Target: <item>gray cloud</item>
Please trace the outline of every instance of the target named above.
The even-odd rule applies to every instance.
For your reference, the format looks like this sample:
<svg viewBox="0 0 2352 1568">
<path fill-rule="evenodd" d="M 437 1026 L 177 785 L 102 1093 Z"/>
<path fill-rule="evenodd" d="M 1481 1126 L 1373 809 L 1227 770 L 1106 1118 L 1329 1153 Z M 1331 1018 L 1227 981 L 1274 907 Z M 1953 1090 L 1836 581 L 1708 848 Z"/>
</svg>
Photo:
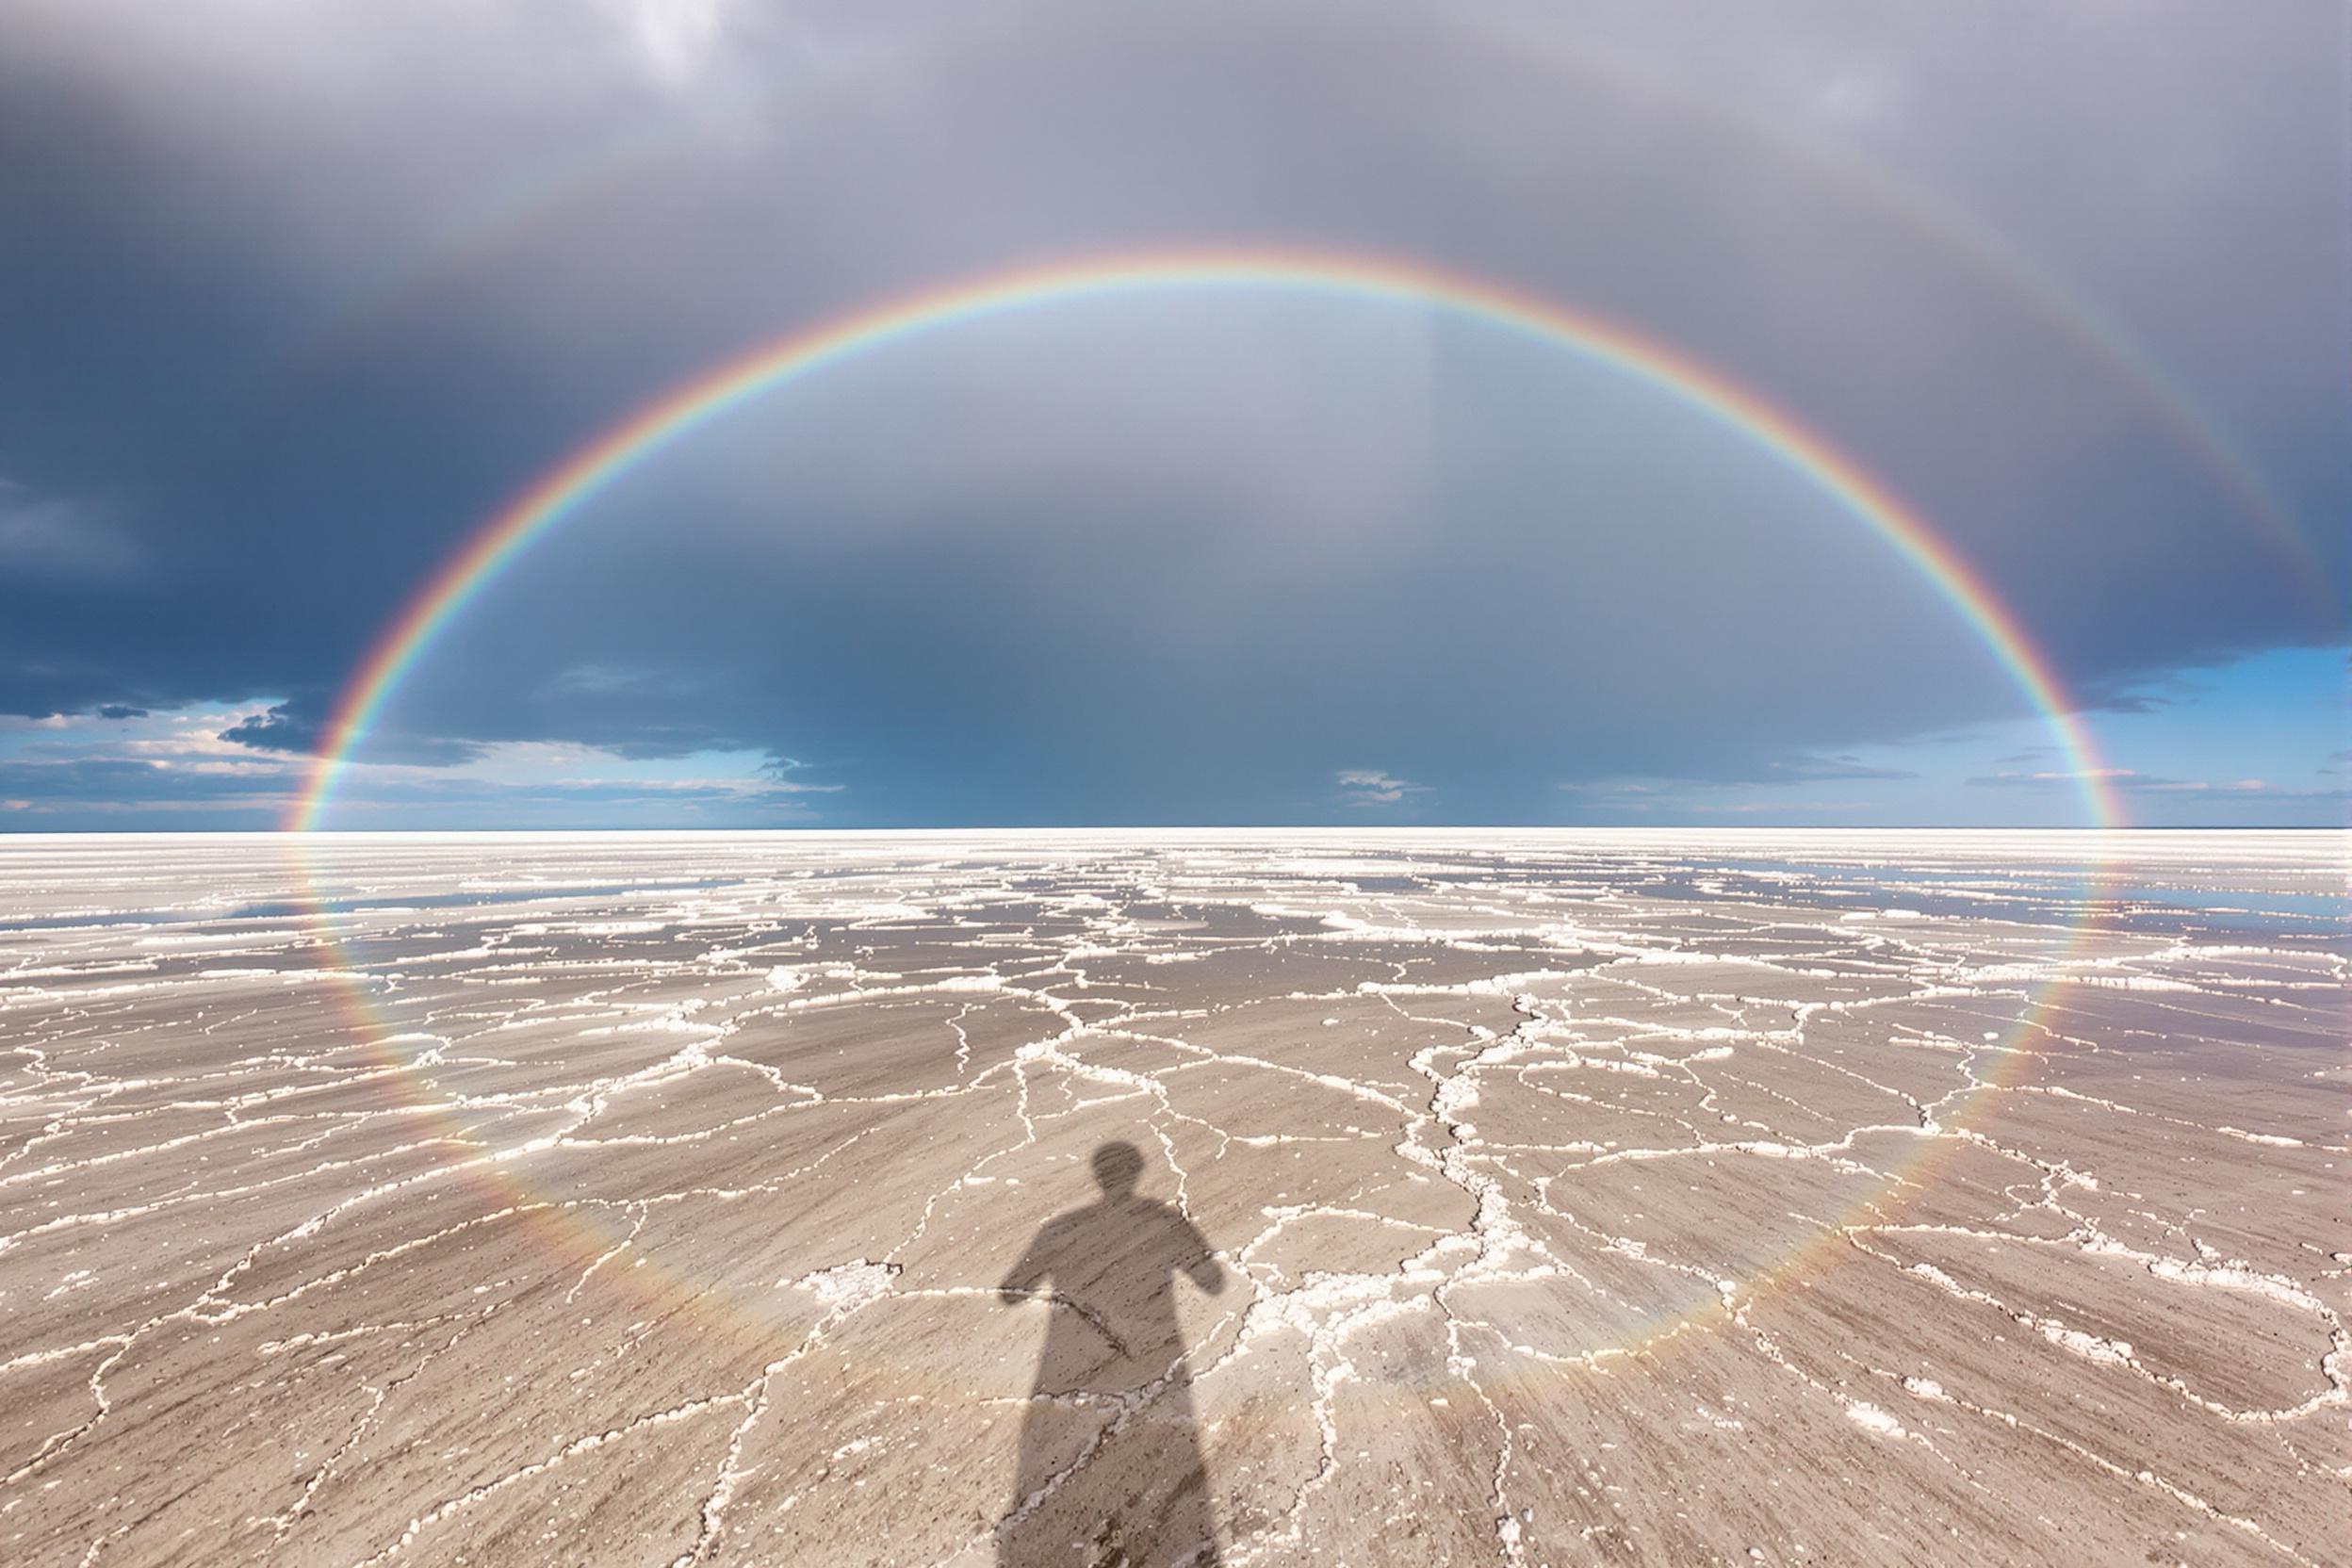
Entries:
<svg viewBox="0 0 2352 1568">
<path fill-rule="evenodd" d="M 263 752 L 313 756 L 323 750 L 328 717 L 317 697 L 304 696 L 270 706 L 217 733 L 220 741 Z M 483 743 L 415 733 L 394 727 L 371 739 L 368 753 L 371 760 L 445 767 L 472 760 L 483 754 Z"/>
<path fill-rule="evenodd" d="M 302 754 L 316 752 L 320 737 L 321 719 L 312 714 L 298 714 L 291 704 L 278 704 L 259 714 L 249 716 L 218 734 L 222 741 L 260 750 Z"/>
<path fill-rule="evenodd" d="M 0 578 L 0 710 L 39 713 L 300 693 L 226 737 L 257 752 L 304 752 L 344 671 L 466 531 L 547 466 L 661 388 L 760 339 L 896 289 L 1022 261 L 1193 242 L 1360 249 L 1456 265 L 1621 319 L 1741 378 L 1859 457 L 1936 520 L 2090 703 L 2137 712 L 2164 671 L 2342 631 L 2301 591 L 2346 576 L 2340 77 L 2319 16 L 2018 8 L 1997 28 L 1962 14 L 1805 3 L 1745 21 L 1670 4 L 1549 11 L 1240 7 L 1147 17 L 1048 9 L 951 23 L 894 8 L 628 4 L 26 5 L 0 57 L 0 202 L 40 237 L 0 258 L 0 332 L 27 350 L 0 371 L 0 464 L 38 496 L 122 496 L 113 546 L 139 570 Z M 645 760 L 714 749 L 814 757 L 885 821 L 1263 816 L 1372 754 L 1475 814 L 1541 811 L 1562 778 L 1897 779 L 1843 751 L 2026 711 L 1947 606 L 1868 531 L 1758 450 L 1615 373 L 1427 313 L 1314 301 L 1165 296 L 935 334 L 744 410 L 616 485 L 480 601 L 413 676 L 375 756 L 457 762 L 499 741 L 580 742 Z M 2282 564 L 2248 514 L 2245 470 L 2302 527 L 2318 560 Z"/>
</svg>

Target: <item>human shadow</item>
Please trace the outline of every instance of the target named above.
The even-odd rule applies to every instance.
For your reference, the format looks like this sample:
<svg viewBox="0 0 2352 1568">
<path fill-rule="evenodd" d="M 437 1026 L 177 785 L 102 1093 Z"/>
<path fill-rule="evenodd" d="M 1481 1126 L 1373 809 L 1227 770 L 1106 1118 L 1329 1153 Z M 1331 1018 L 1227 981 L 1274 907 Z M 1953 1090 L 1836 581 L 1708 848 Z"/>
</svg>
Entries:
<svg viewBox="0 0 2352 1568">
<path fill-rule="evenodd" d="M 1006 1303 L 1041 1299 L 1051 1307 L 1046 1337 L 1021 1431 L 1019 1475 L 1011 1505 L 998 1530 L 998 1562 L 1005 1568 L 1169 1568 L 1220 1561 L 1192 1407 L 1189 1370 L 1174 1308 L 1174 1276 L 1181 1271 L 1207 1293 L 1221 1292 L 1226 1276 L 1199 1230 L 1175 1208 L 1135 1192 L 1146 1161 L 1133 1144 L 1110 1141 L 1094 1150 L 1091 1164 L 1102 1193 L 1097 1201 L 1046 1222 L 998 1289 Z"/>
</svg>

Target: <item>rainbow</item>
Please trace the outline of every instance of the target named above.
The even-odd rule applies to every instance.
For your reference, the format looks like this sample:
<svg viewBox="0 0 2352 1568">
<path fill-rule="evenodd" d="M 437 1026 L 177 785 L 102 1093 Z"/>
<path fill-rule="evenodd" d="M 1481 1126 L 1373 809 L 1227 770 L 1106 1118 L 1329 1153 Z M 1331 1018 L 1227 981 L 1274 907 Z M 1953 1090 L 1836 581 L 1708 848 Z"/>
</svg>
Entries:
<svg viewBox="0 0 2352 1568">
<path fill-rule="evenodd" d="M 1282 292 L 1441 310 L 1621 372 L 1763 451 L 1806 480 L 1879 535 L 1930 582 L 1976 633 L 2050 727 L 2080 787 L 2092 825 L 2119 826 L 2126 820 L 2107 770 L 2051 665 L 1979 575 L 1911 506 L 1797 418 L 1713 368 L 1632 330 L 1499 283 L 1415 262 L 1351 254 L 1246 250 L 1152 253 L 1006 270 L 904 295 L 788 334 L 662 393 L 547 472 L 485 522 L 401 610 L 366 656 L 331 712 L 318 757 L 284 825 L 303 832 L 322 826 L 338 780 L 406 676 L 456 616 L 529 549 L 620 477 L 686 435 L 751 400 L 855 358 L 957 325 L 1101 297 L 1212 290 Z"/>
<path fill-rule="evenodd" d="M 1151 253 L 1005 271 L 903 296 L 788 335 L 669 390 L 543 475 L 473 532 L 382 633 L 336 702 L 320 755 L 286 822 L 312 901 L 320 947 L 346 1025 L 384 1082 L 413 1081 L 417 1068 L 399 1048 L 334 927 L 319 832 L 338 780 L 409 673 L 466 606 L 543 538 L 632 467 L 736 406 L 837 364 L 941 329 L 1089 298 L 1220 289 L 1275 291 L 1436 309 L 1560 350 L 1625 375 L 1759 449 L 1836 501 L 1917 568 L 1969 625 L 2047 722 L 2079 784 L 2093 826 L 2123 824 L 2112 779 L 2050 662 L 1981 578 L 1911 506 L 1798 420 L 1709 367 L 1632 331 L 1499 284 L 1410 262 L 1353 255 L 1225 251 Z M 470 1225 L 519 1224 L 586 1277 L 632 1245 L 610 1199 L 556 1197 L 535 1190 L 504 1152 L 484 1150 L 448 1107 L 426 1096 L 415 1104 L 432 1139 L 473 1153 L 451 1168 L 488 1205 Z M 645 1255 L 606 1272 L 612 1288 L 661 1312 L 717 1312 L 736 1328 L 759 1331 L 774 1310 Z M 2023 1015 L 1999 1044 L 1986 1086 L 2015 1083 L 2036 1056 L 2027 1042 L 2103 904 L 2102 852 L 2093 853 L 2081 884 L 2081 918 L 2068 928 L 2048 975 L 2031 988 Z M 1752 1288 L 1811 1267 L 1831 1256 L 1859 1208 L 1752 1274 Z M 1729 1315 L 1712 1296 L 1601 1357 L 1643 1352 Z M 1890 1174 L 1883 1193 L 1924 1186 L 1941 1140 L 1929 1138 Z M 931 1387 L 953 1375 L 906 1369 Z"/>
<path fill-rule="evenodd" d="M 1827 180 L 1965 264 L 2128 387 L 2259 530 L 2271 555 L 2306 602 L 2332 625 L 2344 612 L 2334 579 L 2284 498 L 2211 409 L 2123 325 L 1962 208 L 1838 141 L 1806 133 L 1781 118 L 1743 108 L 1732 98 L 1697 91 L 1655 63 L 1587 37 L 1563 36 L 1553 19 L 1456 8 L 1446 12 L 1443 26 L 1426 37 L 1411 14 L 1388 15 L 1384 23 L 1404 49 L 1473 37 L 1503 57 L 1591 75 L 1655 98 L 1728 140 L 1754 145 Z M 521 179 L 443 233 L 422 253 L 363 283 L 308 343 L 275 371 L 275 396 L 296 397 L 304 378 L 346 344 L 387 326 L 427 299 L 435 286 L 492 258 L 506 255 L 555 217 L 609 198 L 614 182 L 655 170 L 713 132 L 731 138 L 757 135 L 762 121 L 743 102 L 718 95 L 710 106 L 675 122 L 644 126 L 612 143 L 574 146 L 556 163 Z M 968 71 L 992 54 L 1031 56 L 1045 37 L 1069 47 L 1070 16 L 1046 30 L 1010 9 L 936 34 L 926 42 L 836 62 L 791 98 L 793 112 L 805 113 L 812 102 L 862 92 L 911 71 Z M 1138 11 L 1109 22 L 1088 15 L 1107 38 L 1148 43 L 1191 36 L 1200 21 Z M 1357 35 L 1375 19 L 1369 7 L 1348 18 Z"/>
</svg>

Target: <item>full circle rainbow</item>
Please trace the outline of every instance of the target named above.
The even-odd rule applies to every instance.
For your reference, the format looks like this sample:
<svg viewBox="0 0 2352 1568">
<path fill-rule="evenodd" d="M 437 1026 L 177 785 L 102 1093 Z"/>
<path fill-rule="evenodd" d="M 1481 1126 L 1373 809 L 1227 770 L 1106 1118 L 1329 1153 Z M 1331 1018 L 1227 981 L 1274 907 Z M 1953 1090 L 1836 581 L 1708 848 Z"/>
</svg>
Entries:
<svg viewBox="0 0 2352 1568">
<path fill-rule="evenodd" d="M 1633 330 L 1505 285 L 1413 262 L 1335 253 L 1207 251 L 1124 255 L 996 272 L 900 296 L 791 333 L 670 389 L 550 469 L 482 525 L 406 605 L 367 655 L 332 712 L 320 755 L 286 825 L 302 832 L 320 827 L 340 774 L 410 670 L 452 619 L 533 545 L 624 474 L 689 433 L 751 400 L 857 357 L 957 325 L 1101 297 L 1212 290 L 1285 292 L 1389 305 L 1433 307 L 1620 371 L 1756 447 L 1826 494 L 1910 561 L 1975 631 L 2050 727 L 2078 781 L 2092 825 L 2119 826 L 2125 819 L 2106 771 L 2050 662 L 1976 572 L 1909 504 L 1799 420 L 1715 369 Z"/>
<path fill-rule="evenodd" d="M 1767 453 L 1866 524 L 1923 575 L 1973 629 L 2049 725 L 2095 829 L 2124 825 L 2114 780 L 2049 662 L 1974 569 L 1910 505 L 1796 417 L 1701 362 L 1632 330 L 1493 281 L 1408 261 L 1361 255 L 1253 251 L 1156 252 L 1006 270 L 900 296 L 788 334 L 667 391 L 553 467 L 486 521 L 406 605 L 361 663 L 334 710 L 321 753 L 285 825 L 304 835 L 319 833 L 338 779 L 402 682 L 445 627 L 530 547 L 629 470 L 730 409 L 844 361 L 961 324 L 1097 298 L 1214 290 L 1276 292 L 1438 310 L 1558 350 L 1624 374 Z M 587 1206 L 533 1194 L 508 1167 L 514 1151 L 465 1163 L 503 1201 L 499 1212 L 545 1228 L 560 1247 L 601 1261 L 625 1248 Z M 2081 888 L 2082 912 L 1984 1079 L 1986 1086 L 2015 1079 L 2034 1054 L 2022 1044 L 2099 910 L 2099 870 L 2089 866 Z M 392 1076 L 410 1074 L 331 928 L 315 865 L 304 854 L 326 962 L 349 981 L 338 985 L 351 1023 Z M 678 1302 L 705 1291 L 659 1266 L 620 1272 L 623 1288 Z M 1786 1274 L 1843 1233 L 1833 1223 L 1813 1242 L 1757 1270 L 1756 1279 Z M 1890 1185 L 1918 1184 L 1935 1138 L 1889 1178 Z M 1706 1314 L 1693 1309 L 1641 1341 L 1652 1346 L 1694 1326 Z M 450 1141 L 467 1144 L 446 1115 Z"/>
</svg>

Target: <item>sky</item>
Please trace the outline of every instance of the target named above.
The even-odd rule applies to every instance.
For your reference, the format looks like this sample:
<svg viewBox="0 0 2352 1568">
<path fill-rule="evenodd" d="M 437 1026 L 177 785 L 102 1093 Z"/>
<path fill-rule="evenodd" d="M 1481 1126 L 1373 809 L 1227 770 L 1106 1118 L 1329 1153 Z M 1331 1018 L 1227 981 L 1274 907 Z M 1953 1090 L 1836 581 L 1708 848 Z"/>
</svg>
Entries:
<svg viewBox="0 0 2352 1568">
<path fill-rule="evenodd" d="M 1798 423 L 1916 514 L 1982 584 L 2090 743 L 2079 750 L 1936 578 L 1772 443 L 1630 370 L 1429 300 L 1256 284 L 1112 291 L 908 332 L 744 400 L 635 461 L 472 595 L 405 664 L 317 816 L 331 828 L 1404 824 L 2081 825 L 2102 795 L 2134 825 L 2343 825 L 2352 758 L 2352 164 L 2346 12 L 2318 1 L 1984 0 L 1978 3 L 969 7 L 664 0 L 0 0 L 0 829 L 277 827 L 304 805 L 339 701 L 443 564 L 538 478 L 714 366 L 896 297 L 1029 269 L 1182 252 L 1311 253 L 1465 276 L 1629 333 Z"/>
</svg>

